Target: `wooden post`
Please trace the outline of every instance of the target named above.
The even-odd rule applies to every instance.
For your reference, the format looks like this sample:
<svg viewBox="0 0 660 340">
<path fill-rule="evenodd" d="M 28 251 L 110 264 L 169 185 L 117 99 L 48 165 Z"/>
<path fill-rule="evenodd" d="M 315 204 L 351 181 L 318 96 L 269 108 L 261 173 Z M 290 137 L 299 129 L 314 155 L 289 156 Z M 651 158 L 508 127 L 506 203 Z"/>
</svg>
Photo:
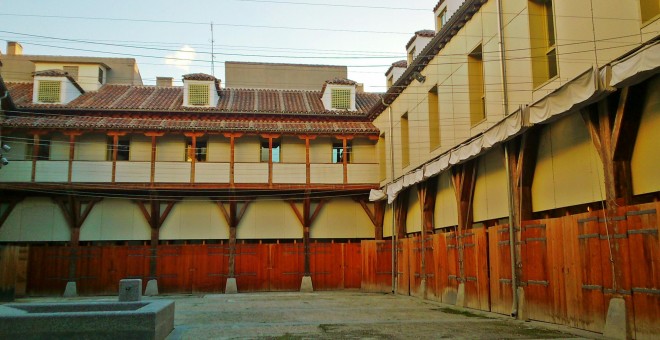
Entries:
<svg viewBox="0 0 660 340">
<path fill-rule="evenodd" d="M 235 152 L 235 139 L 238 138 L 242 137 L 243 133 L 224 133 L 223 136 L 230 139 L 230 174 L 229 183 L 231 188 L 235 187 L 234 186 L 234 180 L 235 174 L 234 176 Z"/>
<path fill-rule="evenodd" d="M 146 135 L 144 136 L 151 137 L 151 168 L 150 181 L 152 187 L 154 184 L 155 177 L 156 157 L 156 137 L 160 137 L 164 136 L 164 132 L 148 132 L 144 134 Z"/>
<path fill-rule="evenodd" d="M 124 136 L 128 133 L 124 132 L 120 132 L 114 131 L 112 132 L 108 132 L 107 135 L 111 137 L 112 137 L 112 154 L 111 158 L 112 164 L 112 178 L 111 180 L 113 183 L 116 182 L 116 169 L 118 153 L 118 146 L 119 138 L 120 136 Z"/>
<path fill-rule="evenodd" d="M 273 145 L 273 139 L 279 138 L 281 136 L 277 134 L 264 134 L 260 137 L 268 139 L 269 149 L 268 171 L 268 183 L 271 188 L 273 184 L 273 149 L 272 151 Z"/>
<path fill-rule="evenodd" d="M 159 241 L 159 231 L 172 209 L 176 202 L 177 201 L 166 201 L 167 205 L 164 211 L 161 214 L 161 204 L 156 195 L 154 195 L 147 201 L 135 201 L 149 225 L 151 230 L 150 247 L 151 245 L 150 254 L 150 267 L 149 277 L 151 281 L 157 279 L 157 249 Z M 146 206 L 147 202 L 151 208 L 147 210 Z"/>
<path fill-rule="evenodd" d="M 306 155 L 306 183 L 308 186 L 311 182 L 311 173 L 310 152 L 310 141 L 316 139 L 316 136 L 310 135 L 300 135 L 299 138 L 305 141 Z"/>
<path fill-rule="evenodd" d="M 386 204 L 386 200 L 377 201 L 373 203 L 374 207 L 372 211 L 369 207 L 366 199 L 362 198 L 355 199 L 361 206 L 370 219 L 374 227 L 374 236 L 375 240 L 383 240 L 383 230 L 384 216 Z"/>
<path fill-rule="evenodd" d="M 395 223 L 396 233 L 396 237 L 400 239 L 404 238 L 406 234 L 406 223 L 408 211 L 409 192 L 405 190 L 399 193 L 394 203 Z"/>
<path fill-rule="evenodd" d="M 434 176 L 419 184 L 418 187 L 418 197 L 420 204 L 422 221 L 420 241 L 420 274 L 423 281 L 425 282 L 426 278 L 426 238 L 428 234 L 433 234 L 434 224 L 434 217 L 436 197 L 438 181 L 438 176 Z M 424 285 L 423 294 L 426 297 L 426 290 Z"/>
<path fill-rule="evenodd" d="M 462 236 L 466 229 L 471 228 L 473 221 L 472 206 L 477 166 L 477 159 L 452 167 L 452 181 L 454 188 L 457 204 L 458 212 L 458 222 L 457 235 L 459 270 L 462 284 L 465 280 L 465 273 L 463 253 Z"/>
<path fill-rule="evenodd" d="M 184 133 L 184 136 L 192 138 L 191 139 L 191 147 L 192 151 L 191 164 L 190 183 L 192 184 L 195 183 L 195 170 L 196 166 L 197 144 L 197 138 L 205 135 L 202 133 Z M 188 156 L 187 154 L 186 157 Z"/>
<path fill-rule="evenodd" d="M 318 216 L 326 200 L 324 199 L 319 200 L 314 210 L 311 209 L 312 200 L 308 193 L 306 194 L 302 201 L 303 211 L 301 212 L 294 201 L 288 201 L 291 207 L 303 228 L 304 265 L 304 276 L 311 276 L 310 264 L 311 262 L 310 254 L 311 256 L 310 247 L 310 230 L 312 225 Z"/>
<path fill-rule="evenodd" d="M 236 236 L 237 228 L 245 213 L 252 199 L 245 199 L 242 201 L 243 205 L 239 211 L 239 201 L 237 197 L 231 197 L 227 204 L 230 206 L 228 210 L 222 200 L 214 200 L 221 211 L 229 227 L 229 249 L 228 278 L 235 278 L 235 267 L 236 245 Z"/>
</svg>

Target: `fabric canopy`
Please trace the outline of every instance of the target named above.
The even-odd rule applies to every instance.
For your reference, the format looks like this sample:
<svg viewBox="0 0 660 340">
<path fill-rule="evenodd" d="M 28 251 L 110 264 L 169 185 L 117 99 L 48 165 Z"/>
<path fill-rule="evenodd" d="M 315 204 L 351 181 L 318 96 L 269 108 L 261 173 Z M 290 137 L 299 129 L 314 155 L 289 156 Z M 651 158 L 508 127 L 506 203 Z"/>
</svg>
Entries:
<svg viewBox="0 0 660 340">
<path fill-rule="evenodd" d="M 660 42 L 657 41 L 652 44 L 643 48 L 635 53 L 619 61 L 613 63 L 611 67 L 611 79 L 608 85 L 620 88 L 636 84 L 659 72 L 660 72 Z"/>
</svg>

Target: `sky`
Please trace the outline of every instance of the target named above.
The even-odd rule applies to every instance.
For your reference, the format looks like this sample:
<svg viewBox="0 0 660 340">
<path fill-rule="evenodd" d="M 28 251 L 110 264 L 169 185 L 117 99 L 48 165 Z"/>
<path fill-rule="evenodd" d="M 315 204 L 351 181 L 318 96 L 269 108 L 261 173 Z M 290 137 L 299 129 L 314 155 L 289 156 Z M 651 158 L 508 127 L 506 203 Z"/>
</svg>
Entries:
<svg viewBox="0 0 660 340">
<path fill-rule="evenodd" d="M 348 65 L 348 78 L 364 84 L 367 92 L 385 92 L 384 73 L 392 62 L 405 58 L 405 45 L 416 30 L 434 28 L 432 9 L 438 0 L 362 0 L 358 1 L 282 0 L 224 0 L 214 1 L 132 0 L 101 1 L 85 0 L 38 1 L 28 0 L 0 0 L 0 51 L 6 53 L 6 41 L 18 41 L 23 45 L 24 54 L 120 57 L 133 57 L 137 60 L 143 82 L 148 85 L 155 84 L 156 76 L 173 77 L 180 85 L 181 75 L 199 72 L 212 74 L 212 68 L 216 77 L 224 80 L 224 61 L 237 61 L 338 65 Z M 211 43 L 213 35 L 214 68 L 211 67 Z"/>
</svg>

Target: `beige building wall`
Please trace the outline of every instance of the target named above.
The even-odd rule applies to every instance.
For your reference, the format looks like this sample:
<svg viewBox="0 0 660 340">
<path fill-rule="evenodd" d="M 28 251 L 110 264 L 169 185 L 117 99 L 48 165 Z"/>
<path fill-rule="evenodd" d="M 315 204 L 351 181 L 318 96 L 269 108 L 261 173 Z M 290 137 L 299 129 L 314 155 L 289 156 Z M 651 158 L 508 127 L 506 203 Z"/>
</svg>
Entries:
<svg viewBox="0 0 660 340">
<path fill-rule="evenodd" d="M 435 227 L 440 228 L 458 225 L 457 205 L 456 201 L 455 192 L 451 180 L 451 176 L 449 171 L 445 171 L 439 175 L 434 215 L 435 219 Z"/>
<path fill-rule="evenodd" d="M 281 150 L 281 163 L 291 163 L 306 164 L 306 150 L 305 141 L 300 139 L 295 136 L 286 136 L 282 137 Z"/>
<path fill-rule="evenodd" d="M 227 61 L 225 64 L 225 78 L 227 88 L 279 89 L 304 90 L 313 90 L 320 91 L 325 81 L 337 78 L 347 78 L 347 66 L 289 64 L 239 62 Z"/>
<path fill-rule="evenodd" d="M 235 140 L 235 162 L 240 163 L 256 163 L 260 162 L 260 140 L 258 136 L 244 136 Z"/>
<path fill-rule="evenodd" d="M 331 163 L 332 159 L 332 144 L 334 139 L 327 137 L 318 137 L 314 140 L 310 141 L 310 163 Z"/>
<path fill-rule="evenodd" d="M 406 218 L 406 232 L 409 233 L 421 232 L 422 228 L 421 227 L 422 219 L 421 214 L 422 212 L 418 195 L 418 191 L 416 187 L 411 187 L 408 191 L 400 194 L 408 194 L 408 210 Z"/>
<path fill-rule="evenodd" d="M 143 135 L 135 134 L 130 136 L 129 161 L 151 161 L 151 151 L 152 147 L 151 138 Z"/>
<path fill-rule="evenodd" d="M 231 147 L 230 140 L 222 136 L 214 135 L 208 136 L 207 153 L 207 162 L 225 162 L 227 163 L 231 161 Z"/>
<path fill-rule="evenodd" d="M 0 242 L 46 242 L 50 241 L 63 242 L 70 240 L 70 234 L 68 226 L 64 217 L 59 207 L 52 201 L 48 198 L 42 197 L 29 197 L 19 203 L 10 214 L 0 230 Z"/>
<path fill-rule="evenodd" d="M 27 150 L 31 137 L 26 134 L 22 133 L 12 133 L 10 134 L 4 133 L 0 135 L 2 143 L 10 146 L 12 150 L 2 152 L 7 159 L 16 161 L 17 160 L 26 160 Z"/>
<path fill-rule="evenodd" d="M 196 197 L 183 200 L 176 204 L 161 228 L 160 235 L 160 240 L 197 239 L 209 239 L 213 240 L 229 238 L 229 228 L 217 204 L 203 197 Z"/>
<path fill-rule="evenodd" d="M 658 136 L 658 132 L 660 132 L 660 76 L 656 75 L 650 82 L 644 107 L 632 157 L 631 164 L 633 187 L 633 193 L 636 195 L 660 191 L 660 154 Z"/>
<path fill-rule="evenodd" d="M 107 136 L 102 134 L 84 134 L 76 138 L 74 153 L 74 160 L 95 161 L 105 161 L 106 159 L 108 147 L 107 146 Z M 66 158 L 68 160 L 68 152 Z"/>
<path fill-rule="evenodd" d="M 374 238 L 374 226 L 364 210 L 358 203 L 349 198 L 338 198 L 328 201 L 322 208 L 316 220 L 310 230 L 310 238 L 340 239 L 345 238 Z"/>
<path fill-rule="evenodd" d="M 489 220 L 506 217 L 508 216 L 508 204 L 507 175 L 504 162 L 504 155 L 503 151 L 499 146 L 479 158 L 474 192 L 473 205 L 473 210 L 474 222 Z"/>
<path fill-rule="evenodd" d="M 545 126 L 540 133 L 540 139 L 536 165 L 532 187 L 532 199 L 533 211 L 540 211 L 600 201 L 605 198 L 603 167 L 581 116 L 577 113 L 573 113 Z"/>
<path fill-rule="evenodd" d="M 50 160 L 68 160 L 70 151 L 69 137 L 58 133 L 56 133 L 44 138 L 50 138 Z M 44 137 L 40 137 L 40 142 L 42 141 Z"/>
<path fill-rule="evenodd" d="M 80 230 L 80 241 L 97 241 L 150 240 L 151 235 L 149 225 L 136 204 L 129 200 L 123 199 L 115 199 L 107 198 L 95 204 Z"/>
<path fill-rule="evenodd" d="M 185 137 L 181 135 L 166 135 L 161 137 L 157 137 L 156 141 L 156 161 L 159 162 L 167 161 L 176 162 L 183 162 L 185 159 Z"/>
<path fill-rule="evenodd" d="M 274 198 L 267 198 L 263 199 L 259 199 L 251 203 L 247 209 L 243 218 L 237 229 L 237 239 L 302 239 L 303 235 L 303 229 L 295 214 L 290 206 L 287 202 Z M 298 207 L 301 211 L 303 207 Z"/>
<path fill-rule="evenodd" d="M 376 150 L 377 152 L 375 141 L 372 141 L 366 138 L 356 138 L 352 140 L 352 146 L 351 163 L 377 163 L 378 161 Z"/>
<path fill-rule="evenodd" d="M 384 238 L 388 238 L 392 237 L 393 219 L 394 214 L 393 210 L 392 205 L 387 205 L 385 210 L 383 228 L 383 236 Z"/>
</svg>

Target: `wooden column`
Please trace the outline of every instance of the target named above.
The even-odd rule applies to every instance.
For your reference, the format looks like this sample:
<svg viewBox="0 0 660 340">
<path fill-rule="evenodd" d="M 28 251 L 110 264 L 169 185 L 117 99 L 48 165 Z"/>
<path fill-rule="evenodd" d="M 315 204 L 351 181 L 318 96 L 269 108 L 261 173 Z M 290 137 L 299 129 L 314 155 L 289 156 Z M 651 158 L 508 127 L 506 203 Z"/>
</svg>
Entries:
<svg viewBox="0 0 660 340">
<path fill-rule="evenodd" d="M 124 132 L 118 132 L 114 131 L 112 132 L 108 132 L 107 135 L 113 138 L 112 153 L 112 175 L 111 180 L 113 183 L 116 182 L 116 165 L 118 153 L 118 140 L 120 136 L 124 136 L 128 133 Z"/>
<path fill-rule="evenodd" d="M 409 192 L 406 190 L 402 190 L 397 196 L 396 200 L 394 201 L 394 205 L 396 237 L 400 239 L 405 238 L 406 232 L 406 223 L 408 211 Z"/>
<path fill-rule="evenodd" d="M 69 145 L 68 168 L 68 182 L 71 183 L 72 181 L 72 168 L 75 155 L 75 138 L 78 136 L 82 135 L 82 132 L 74 131 L 68 131 L 63 133 L 65 135 L 69 136 Z"/>
<path fill-rule="evenodd" d="M 150 182 L 152 186 L 153 186 L 155 178 L 156 154 L 156 138 L 164 136 L 164 132 L 148 132 L 144 134 L 146 135 L 144 136 L 151 137 L 151 165 Z"/>
<path fill-rule="evenodd" d="M 341 136 L 336 136 L 337 139 L 342 141 L 343 147 L 342 155 L 343 173 L 343 183 L 346 184 L 348 183 L 348 171 L 347 167 L 348 163 L 348 156 L 349 158 L 347 146 L 349 140 L 353 140 L 354 136 L 349 136 L 343 135 Z"/>
<path fill-rule="evenodd" d="M 54 197 L 53 199 L 62 212 L 69 227 L 70 233 L 70 237 L 69 246 L 71 246 L 69 260 L 69 281 L 74 283 L 77 279 L 76 268 L 79 250 L 79 245 L 80 229 L 94 206 L 101 199 L 97 198 L 83 200 L 71 195 L 64 197 Z M 85 209 L 81 209 L 83 204 L 86 204 Z"/>
<path fill-rule="evenodd" d="M 312 225 L 316 219 L 326 201 L 325 199 L 320 199 L 312 213 L 312 206 L 311 208 L 312 200 L 310 196 L 306 195 L 302 202 L 303 208 L 302 214 L 294 201 L 289 201 L 290 206 L 296 215 L 303 228 L 304 263 L 304 276 L 311 276 L 310 264 L 311 262 L 310 254 L 311 256 L 310 247 L 310 230 Z"/>
<path fill-rule="evenodd" d="M 359 198 L 355 199 L 361 206 L 370 219 L 374 227 L 374 236 L 375 240 L 383 240 L 383 232 L 384 216 L 386 204 L 386 200 L 377 201 L 373 202 L 373 211 L 369 207 L 367 199 L 363 198 Z"/>
<path fill-rule="evenodd" d="M 457 204 L 458 214 L 458 222 L 457 235 L 459 270 L 462 283 L 465 279 L 465 275 L 463 253 L 463 248 L 461 239 L 466 229 L 470 229 L 473 223 L 472 205 L 477 167 L 477 159 L 452 167 L 452 181 L 454 188 Z"/>
<path fill-rule="evenodd" d="M 36 174 L 36 163 L 38 159 L 39 155 L 40 136 L 48 134 L 46 133 L 48 132 L 39 130 L 40 131 L 30 131 L 29 133 L 33 136 L 32 157 L 31 182 L 35 182 Z"/>
<path fill-rule="evenodd" d="M 151 245 L 150 254 L 150 267 L 149 279 L 157 279 L 157 248 L 159 241 L 159 231 L 176 202 L 177 201 L 166 201 L 166 209 L 161 214 L 161 202 L 155 195 L 147 201 L 135 201 L 146 220 L 149 223 L 151 232 L 150 247 Z M 146 208 L 147 204 L 149 205 L 150 209 Z"/>
<path fill-rule="evenodd" d="M 299 138 L 305 141 L 306 155 L 306 184 L 310 185 L 311 181 L 311 172 L 310 151 L 310 141 L 316 139 L 316 136 L 310 135 L 300 135 Z"/>
<path fill-rule="evenodd" d="M 188 132 L 190 133 L 184 133 L 184 136 L 189 137 L 190 137 L 192 141 L 191 144 L 192 151 L 191 164 L 190 183 L 194 183 L 195 181 L 195 169 L 196 165 L 197 143 L 197 138 L 205 135 L 202 133 L 192 133 Z"/>
<path fill-rule="evenodd" d="M 230 177 L 229 179 L 230 183 L 230 187 L 234 188 L 234 179 L 235 175 L 234 175 L 235 153 L 235 139 L 238 138 L 242 137 L 243 133 L 224 133 L 223 136 L 230 139 Z"/>
<path fill-rule="evenodd" d="M 521 248 L 519 242 L 522 222 L 526 220 L 532 220 L 533 218 L 531 187 L 533 182 L 538 150 L 540 133 L 540 129 L 536 128 L 532 128 L 522 135 L 507 143 L 504 147 L 507 148 L 508 159 L 505 160 L 508 164 L 509 171 L 508 176 L 511 184 L 513 225 L 512 226 L 514 239 L 512 243 L 518 246 L 514 247 L 516 263 L 515 264 L 517 280 L 521 280 L 522 276 Z"/>
<path fill-rule="evenodd" d="M 630 88 L 624 88 L 614 95 L 604 99 L 582 111 L 582 115 L 603 166 L 604 174 L 606 207 L 605 216 L 605 223 L 606 233 L 612 237 L 622 233 L 615 222 L 618 206 L 630 204 L 633 195 L 632 191 L 631 160 L 635 142 L 641 119 L 642 109 L 647 98 L 647 84 L 641 84 Z M 625 258 L 616 242 L 608 242 L 612 256 L 611 260 L 613 275 L 612 289 L 617 292 L 623 282 L 627 281 L 622 262 Z"/>
<path fill-rule="evenodd" d="M 244 215 L 249 204 L 253 200 L 252 199 L 240 201 L 236 197 L 232 197 L 229 201 L 224 202 L 219 200 L 214 200 L 220 209 L 229 227 L 229 250 L 228 277 L 231 278 L 235 277 L 235 267 L 236 245 L 236 236 L 237 228 Z M 242 207 L 239 208 L 239 203 L 243 203 Z"/>
<path fill-rule="evenodd" d="M 420 203 L 422 223 L 420 241 L 420 274 L 422 279 L 426 280 L 426 236 L 433 233 L 434 227 L 434 217 L 436 197 L 438 180 L 438 176 L 434 176 L 422 182 L 418 186 L 418 198 Z"/>
<path fill-rule="evenodd" d="M 273 179 L 273 155 L 272 151 L 273 145 L 273 139 L 277 139 L 281 136 L 277 134 L 262 134 L 261 137 L 267 139 L 268 139 L 269 147 L 268 173 L 268 184 L 272 187 L 273 182 L 272 177 Z"/>
</svg>

